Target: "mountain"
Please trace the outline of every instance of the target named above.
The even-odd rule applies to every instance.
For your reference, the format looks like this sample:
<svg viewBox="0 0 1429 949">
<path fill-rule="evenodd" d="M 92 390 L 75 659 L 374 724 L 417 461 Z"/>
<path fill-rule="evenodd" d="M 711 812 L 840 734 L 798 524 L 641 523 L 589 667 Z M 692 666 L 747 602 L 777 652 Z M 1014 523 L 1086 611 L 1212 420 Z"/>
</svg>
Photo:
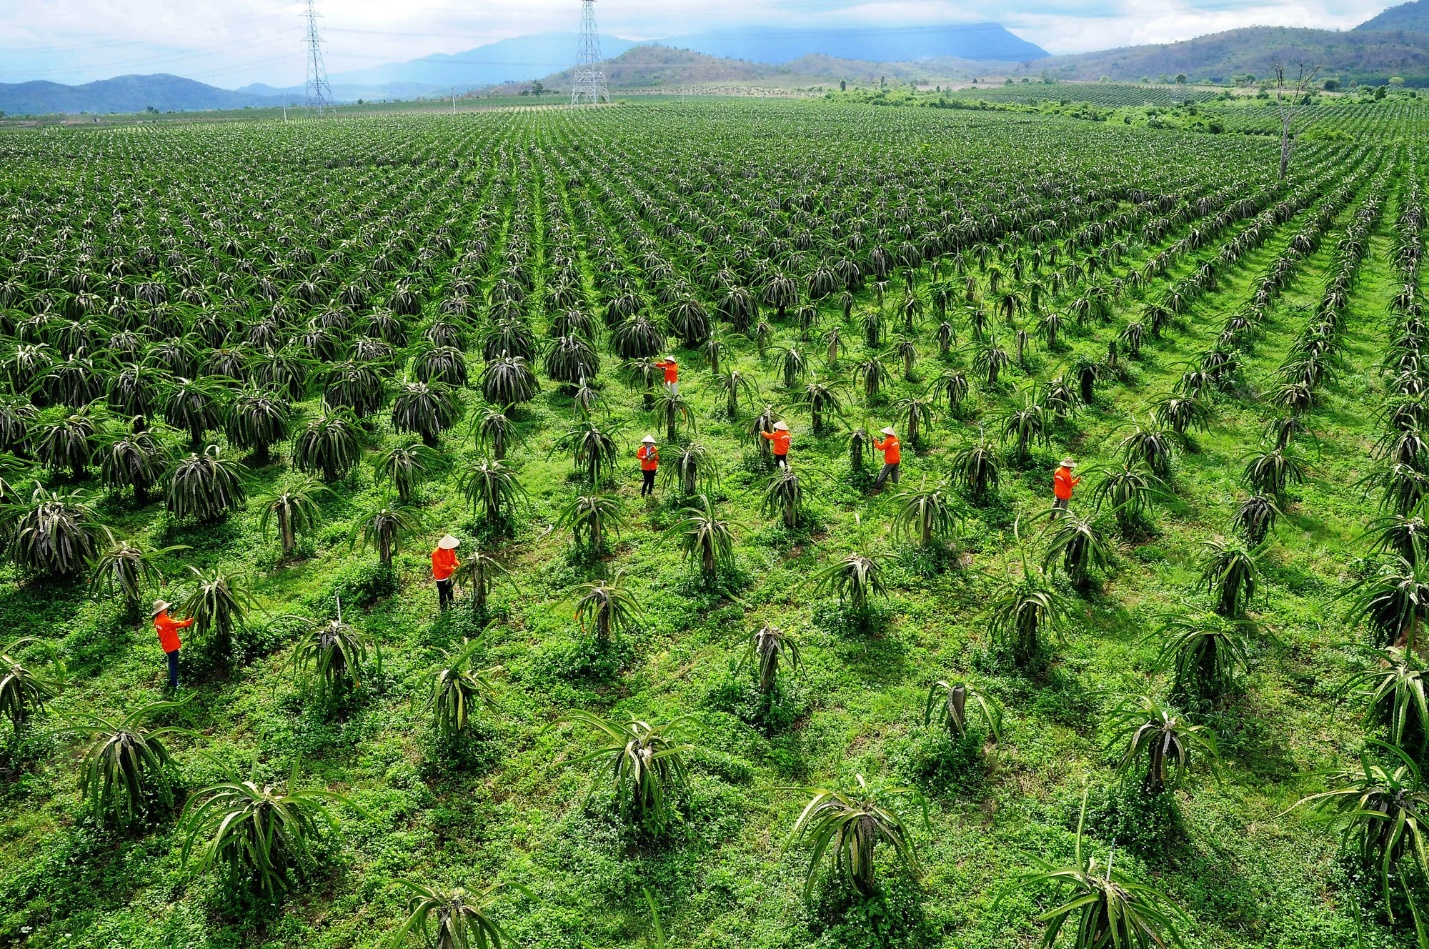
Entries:
<svg viewBox="0 0 1429 949">
<path fill-rule="evenodd" d="M 615 89 L 661 88 L 700 83 L 745 82 L 771 79 L 783 75 L 780 67 L 740 60 L 718 58 L 700 53 L 651 44 L 633 47 L 603 65 L 608 85 Z M 567 69 L 547 76 L 540 81 L 549 89 L 568 92 L 574 78 L 574 69 Z"/>
<path fill-rule="evenodd" d="M 1062 79 L 1096 80 L 1104 75 L 1123 82 L 1183 74 L 1192 79 L 1225 80 L 1248 73 L 1264 78 L 1276 60 L 1289 65 L 1301 61 L 1320 65 L 1321 76 L 1381 82 L 1391 76 L 1401 76 L 1415 84 L 1429 84 L 1429 33 L 1383 32 L 1373 30 L 1344 32 L 1276 27 L 1252 27 L 1214 34 L 1178 43 L 1132 47 L 1075 55 L 1051 57 L 1011 71 L 1011 75 L 1045 75 Z"/>
<path fill-rule="evenodd" d="M 576 34 L 546 33 L 508 39 L 451 55 L 438 54 L 407 62 L 388 64 L 330 75 L 335 92 L 339 86 L 365 87 L 370 89 L 395 84 L 409 84 L 429 90 L 467 89 L 513 81 L 530 80 L 569 66 L 576 61 L 580 37 Z M 607 58 L 620 55 L 635 46 L 636 42 L 602 34 L 600 38 L 602 54 Z"/>
<path fill-rule="evenodd" d="M 11 115 L 90 112 L 94 113 L 139 112 L 151 107 L 161 112 L 269 107 L 284 104 L 288 99 L 222 89 L 173 75 L 130 75 L 73 86 L 44 81 L 0 85 L 0 111 Z"/>
<path fill-rule="evenodd" d="M 1402 31 L 1424 33 L 1429 33 L 1429 0 L 1418 0 L 1387 9 L 1371 19 L 1355 27 L 1353 31 Z"/>
<path fill-rule="evenodd" d="M 853 84 L 873 84 L 881 78 L 894 81 L 966 78 L 985 71 L 985 64 L 948 58 L 931 59 L 916 63 L 877 63 L 833 58 L 822 54 L 812 54 L 781 64 L 758 63 L 740 59 L 724 58 L 650 43 L 633 48 L 603 65 L 610 88 L 618 90 L 668 89 L 697 85 L 707 88 L 718 84 L 757 85 L 773 87 L 802 87 L 820 84 L 833 85 L 844 79 Z M 541 81 L 548 90 L 567 92 L 573 80 L 573 69 L 545 76 Z M 529 87 L 529 83 L 515 83 L 499 88 L 499 93 L 512 94 Z"/>
<path fill-rule="evenodd" d="M 1047 57 L 1046 51 L 1021 39 L 994 23 L 953 26 L 851 30 L 739 28 L 642 43 L 607 35 L 600 36 L 602 55 L 611 60 L 641 46 L 656 45 L 663 49 L 678 48 L 714 57 L 777 65 L 813 55 L 858 62 L 910 62 L 951 57 L 980 60 L 1023 61 Z M 481 86 L 525 82 L 571 68 L 580 42 L 577 34 L 545 33 L 509 39 L 451 55 L 439 55 L 331 75 L 335 96 L 341 99 L 370 98 L 439 94 L 453 88 L 463 90 Z M 643 59 L 634 69 L 659 68 L 660 63 Z M 730 75 L 729 79 L 752 77 Z"/>
<path fill-rule="evenodd" d="M 996 23 L 958 25 L 861 29 L 777 29 L 761 27 L 734 28 L 660 40 L 661 45 L 687 49 L 717 57 L 742 59 L 769 64 L 781 64 L 810 55 L 824 55 L 838 59 L 871 62 L 913 62 L 940 57 L 994 61 L 1029 61 L 1049 56 L 1045 50 L 1014 35 Z"/>
</svg>

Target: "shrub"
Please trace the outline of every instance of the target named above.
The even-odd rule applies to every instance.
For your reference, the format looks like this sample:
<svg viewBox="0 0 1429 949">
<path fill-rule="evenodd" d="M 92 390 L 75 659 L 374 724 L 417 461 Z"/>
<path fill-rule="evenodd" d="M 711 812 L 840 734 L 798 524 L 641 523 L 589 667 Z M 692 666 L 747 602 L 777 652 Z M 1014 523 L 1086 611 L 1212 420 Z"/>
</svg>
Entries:
<svg viewBox="0 0 1429 949">
<path fill-rule="evenodd" d="M 107 529 L 94 523 L 92 512 L 77 494 L 62 495 L 56 492 L 48 492 L 37 482 L 28 504 L 13 500 L 7 505 L 6 518 L 9 522 L 10 542 L 8 546 L 10 557 L 20 574 L 37 578 L 74 578 L 81 574 L 109 533 Z"/>
<path fill-rule="evenodd" d="M 314 625 L 298 644 L 292 659 L 295 672 L 304 673 L 311 669 L 319 684 L 319 695 L 323 697 L 339 697 L 360 688 L 371 658 L 380 666 L 380 652 L 367 636 L 340 619 Z"/>
<path fill-rule="evenodd" d="M 562 509 L 556 524 L 561 528 L 570 531 L 577 548 L 584 547 L 591 555 L 598 555 L 606 550 L 606 532 L 612 528 L 618 534 L 624 523 L 623 511 L 618 498 L 599 495 L 577 497 Z"/>
<path fill-rule="evenodd" d="M 326 406 L 333 410 L 348 409 L 358 418 L 365 418 L 380 410 L 386 399 L 386 387 L 373 368 L 348 360 L 335 366 L 329 372 L 323 400 Z"/>
<path fill-rule="evenodd" d="M 1372 654 L 1378 661 L 1374 667 L 1351 676 L 1344 686 L 1344 692 L 1357 694 L 1365 704 L 1365 723 L 1385 730 L 1390 744 L 1422 758 L 1429 747 L 1429 704 L 1426 700 L 1426 667 L 1424 659 L 1415 651 L 1392 646 Z"/>
<path fill-rule="evenodd" d="M 1237 539 L 1208 541 L 1206 545 L 1206 557 L 1202 565 L 1201 582 L 1216 600 L 1216 612 L 1223 617 L 1235 619 L 1241 617 L 1256 591 L 1260 579 L 1256 552 Z"/>
<path fill-rule="evenodd" d="M 1061 595 L 1050 585 L 1042 574 L 1031 571 L 1024 561 L 1021 578 L 1007 577 L 988 597 L 987 613 L 990 633 L 994 643 L 1007 651 L 1018 665 L 1028 665 L 1041 653 L 1046 636 L 1057 628 L 1065 616 L 1066 608 Z"/>
<path fill-rule="evenodd" d="M 935 721 L 940 722 L 951 738 L 962 739 L 974 733 L 972 727 L 975 723 L 969 719 L 968 701 L 972 702 L 979 719 L 984 723 L 995 741 L 1000 738 L 1001 710 L 978 691 L 961 682 L 955 685 L 941 679 L 930 687 L 924 710 L 924 727 L 931 727 Z"/>
<path fill-rule="evenodd" d="M 1243 621 L 1216 616 L 1208 616 L 1196 620 L 1180 618 L 1170 619 L 1161 628 L 1162 645 L 1157 662 L 1158 671 L 1170 668 L 1173 673 L 1171 692 L 1172 696 L 1215 700 L 1235 690 L 1238 675 L 1248 669 L 1249 625 Z"/>
<path fill-rule="evenodd" d="M 320 472 L 324 482 L 331 483 L 345 477 L 360 460 L 363 439 L 359 421 L 349 408 L 325 412 L 311 420 L 295 438 L 292 455 L 293 465 L 301 471 Z"/>
<path fill-rule="evenodd" d="M 1092 488 L 1091 495 L 1096 511 L 1100 513 L 1104 507 L 1108 507 L 1116 521 L 1119 533 L 1125 538 L 1134 537 L 1144 529 L 1155 496 L 1164 490 L 1163 482 L 1139 464 L 1123 462 L 1120 466 L 1104 473 Z"/>
<path fill-rule="evenodd" d="M 1086 814 L 1086 800 L 1084 796 L 1079 821 L 1072 865 L 1061 867 L 1036 859 L 1037 869 L 1023 874 L 999 897 L 999 901 L 1012 892 L 1051 885 L 1066 894 L 1064 901 L 1041 916 L 1048 924 L 1043 943 L 1049 947 L 1057 943 L 1059 934 L 1066 928 L 1071 934 L 1069 945 L 1076 949 L 1101 949 L 1105 947 L 1141 947 L 1181 945 L 1175 922 L 1188 920 L 1185 914 L 1162 893 L 1135 880 L 1123 870 L 1114 869 L 1109 858 L 1104 868 L 1083 849 L 1083 830 Z"/>
<path fill-rule="evenodd" d="M 258 389 L 248 389 L 238 394 L 229 407 L 225 422 L 225 429 L 229 442 L 233 447 L 250 452 L 253 462 L 259 465 L 267 464 L 272 446 L 287 440 L 291 434 L 291 406 L 281 395 Z"/>
<path fill-rule="evenodd" d="M 432 674 L 431 690 L 428 696 L 428 705 L 433 717 L 433 726 L 439 738 L 450 743 L 459 740 L 468 730 L 472 713 L 480 703 L 493 703 L 495 692 L 494 687 L 486 677 L 472 668 L 472 661 L 478 649 L 484 645 L 482 636 L 474 640 L 465 642 L 460 650 L 442 652 L 442 662 Z"/>
<path fill-rule="evenodd" d="M 1084 518 L 1070 510 L 1049 518 L 1045 531 L 1047 543 L 1042 565 L 1044 571 L 1061 570 L 1077 589 L 1084 592 L 1090 589 L 1092 570 L 1108 571 L 1114 563 L 1114 550 L 1097 520 Z"/>
<path fill-rule="evenodd" d="M 171 757 L 164 741 L 168 735 L 185 734 L 181 729 L 169 727 L 152 728 L 147 725 L 154 717 L 179 709 L 182 703 L 158 702 L 139 707 L 116 722 L 95 717 L 70 725 L 63 731 L 87 737 L 89 744 L 80 767 L 81 794 L 98 821 L 109 826 L 130 826 L 154 804 L 167 807 L 172 804 L 172 788 L 168 773 Z"/>
<path fill-rule="evenodd" d="M 591 421 L 587 420 L 566 432 L 556 443 L 556 450 L 567 451 L 571 453 L 575 471 L 583 476 L 586 482 L 593 485 L 599 484 L 607 479 L 618 463 L 619 451 L 615 438 L 619 428 L 604 430 Z"/>
<path fill-rule="evenodd" d="M 672 528 L 680 537 L 686 560 L 691 563 L 697 564 L 702 576 L 708 580 L 716 577 L 720 571 L 732 572 L 734 565 L 734 538 L 730 523 L 717 517 L 707 496 L 701 494 L 694 505 L 684 508 L 681 513 L 681 518 Z"/>
<path fill-rule="evenodd" d="M 634 596 L 621 582 L 622 574 L 618 570 L 612 579 L 592 582 L 584 587 L 584 593 L 577 603 L 575 616 L 583 631 L 594 630 L 596 642 L 603 646 L 608 645 L 621 630 L 635 622 L 641 614 L 641 608 Z"/>
<path fill-rule="evenodd" d="M 295 552 L 298 534 L 311 534 L 320 524 L 321 512 L 316 498 L 328 489 L 311 479 L 305 479 L 260 499 L 259 505 L 262 512 L 259 523 L 259 531 L 266 533 L 270 525 L 276 522 L 284 559 L 291 558 Z"/>
<path fill-rule="evenodd" d="M 802 789 L 812 797 L 796 822 L 791 836 L 793 840 L 808 839 L 813 852 L 806 873 L 804 896 L 809 899 L 821 865 L 827 855 L 832 864 L 830 875 L 865 896 L 872 893 L 876 884 L 875 851 L 880 844 L 890 845 L 904 870 L 916 871 L 918 864 L 914 841 L 904 820 L 893 806 L 896 799 L 917 793 L 905 787 L 872 787 L 860 773 L 851 789 L 813 788 Z"/>
<path fill-rule="evenodd" d="M 224 660 L 230 660 L 236 651 L 238 633 L 243 629 L 248 612 L 256 603 L 246 584 L 240 576 L 226 573 L 217 568 L 205 573 L 190 565 L 189 569 L 197 581 L 197 587 L 184 603 L 183 612 L 194 620 L 193 632 L 211 651 Z"/>
<path fill-rule="evenodd" d="M 514 472 L 501 462 L 482 460 L 472 465 L 462 478 L 461 489 L 473 509 L 475 515 L 490 527 L 499 527 L 508 523 L 514 515 L 516 507 L 525 494 Z"/>
<path fill-rule="evenodd" d="M 406 384 L 395 397 L 392 410 L 392 422 L 395 429 L 419 435 L 427 447 L 434 447 L 440 435 L 454 425 L 460 413 L 460 405 L 454 393 L 446 386 L 440 383 L 415 382 Z"/>
<path fill-rule="evenodd" d="M 484 397 L 490 403 L 503 406 L 518 405 L 531 401 L 539 391 L 539 385 L 526 360 L 519 356 L 504 355 L 487 363 L 482 373 L 482 388 Z"/>
<path fill-rule="evenodd" d="M 287 788 L 259 783 L 255 780 L 222 782 L 199 790 L 189 800 L 180 825 L 185 837 L 182 855 L 185 861 L 197 853 L 200 873 L 222 866 L 227 887 L 273 898 L 290 888 L 312 863 L 311 847 L 324 823 L 335 830 L 337 822 L 330 810 L 330 804 L 347 802 L 340 794 L 316 790 L 291 790 L 296 777 L 296 768 Z"/>
<path fill-rule="evenodd" d="M 97 595 L 122 597 L 127 616 L 138 617 L 145 587 L 159 585 L 164 579 L 155 562 L 159 555 L 172 552 L 175 548 L 156 551 L 141 541 L 126 540 L 111 544 L 91 562 L 90 587 Z"/>
<path fill-rule="evenodd" d="M 1352 599 L 1351 615 L 1369 621 L 1375 632 L 1379 644 L 1402 646 L 1412 649 L 1418 648 L 1420 631 L 1429 615 L 1429 562 L 1395 559 L 1354 583 L 1348 592 Z"/>
<path fill-rule="evenodd" d="M 42 712 L 46 704 L 57 695 L 62 683 L 63 669 L 52 647 L 33 638 L 25 637 L 13 641 L 0 652 L 0 715 L 10 722 L 13 736 L 18 736 L 33 718 Z M 22 653 L 31 646 L 48 650 L 50 663 L 54 671 L 54 677 L 42 675 L 26 665 Z"/>
<path fill-rule="evenodd" d="M 35 453 L 38 460 L 52 472 L 61 473 L 68 469 L 71 478 L 75 480 L 81 479 L 95 452 L 95 425 L 86 413 L 78 413 L 56 421 L 39 426 L 35 443 Z"/>
<path fill-rule="evenodd" d="M 241 479 L 246 470 L 240 465 L 221 456 L 218 446 L 210 446 L 204 454 L 192 454 L 178 462 L 168 476 L 166 504 L 168 510 L 178 518 L 203 523 L 214 523 L 241 507 L 246 499 L 246 490 Z"/>
<path fill-rule="evenodd" d="M 141 506 L 148 504 L 150 490 L 162 481 L 168 461 L 168 454 L 149 432 L 137 432 L 111 441 L 100 450 L 100 480 L 110 490 L 132 489 L 135 503 Z"/>
<path fill-rule="evenodd" d="M 637 826 L 658 835 L 668 827 L 675 815 L 671 794 L 676 787 L 688 784 L 685 757 L 695 749 L 685 741 L 684 721 L 679 719 L 663 725 L 655 725 L 633 718 L 627 723 L 617 724 L 588 713 L 576 713 L 569 721 L 587 726 L 605 743 L 600 748 L 577 760 L 577 764 L 600 760 L 609 763 L 620 815 Z"/>
<path fill-rule="evenodd" d="M 816 588 L 825 592 L 836 592 L 841 605 L 847 605 L 855 617 L 868 617 L 873 598 L 887 598 L 887 590 L 882 578 L 880 565 L 871 558 L 859 553 L 851 553 L 827 567 L 815 575 Z"/>
<path fill-rule="evenodd" d="M 978 444 L 967 446 L 954 453 L 951 463 L 951 475 L 953 482 L 962 485 L 973 502 L 977 504 L 985 503 L 996 494 L 1000 475 L 1000 467 L 994 454 L 981 440 Z"/>
<path fill-rule="evenodd" d="M 766 697 L 773 695 L 781 663 L 785 664 L 792 674 L 796 674 L 801 662 L 801 650 L 797 639 L 776 627 L 765 625 L 750 635 L 740 667 L 748 666 L 753 674 L 760 694 Z"/>
<path fill-rule="evenodd" d="M 780 516 L 785 529 L 791 531 L 795 530 L 803 516 L 804 508 L 804 499 L 801 481 L 789 466 L 779 468 L 766 485 L 763 500 L 763 510 L 767 515 Z"/>
<path fill-rule="evenodd" d="M 410 504 L 416 487 L 429 477 L 440 458 L 435 451 L 421 442 L 400 444 L 384 451 L 374 461 L 374 472 L 379 480 L 388 482 L 397 489 L 399 501 L 404 505 Z"/>
<path fill-rule="evenodd" d="M 501 884 L 490 886 L 478 891 L 469 891 L 461 887 L 444 890 L 410 882 L 402 883 L 412 894 L 408 907 L 408 917 L 392 936 L 392 945 L 405 942 L 412 933 L 419 934 L 424 945 L 436 949 L 501 949 L 504 933 L 488 913 Z"/>
<path fill-rule="evenodd" d="M 384 504 L 365 512 L 354 523 L 349 534 L 349 545 L 356 545 L 359 540 L 364 548 L 374 549 L 379 554 L 379 562 L 384 569 L 391 569 L 394 554 L 398 552 L 401 540 L 405 537 L 411 537 L 421 529 L 422 522 L 419 514 L 413 511 L 390 507 Z"/>
<path fill-rule="evenodd" d="M 1291 808 L 1309 805 L 1341 827 L 1341 847 L 1355 858 L 1362 869 L 1379 876 L 1382 896 L 1388 905 L 1394 888 L 1390 880 L 1402 877 L 1401 863 L 1407 858 L 1422 872 L 1429 843 L 1429 833 L 1423 815 L 1429 812 L 1429 793 L 1418 765 L 1403 750 L 1378 742 L 1366 742 L 1356 767 L 1345 768 L 1330 778 L 1331 790 L 1307 796 Z"/>
<path fill-rule="evenodd" d="M 1125 747 L 1117 768 L 1121 773 L 1140 778 L 1143 786 L 1149 792 L 1160 792 L 1167 787 L 1169 779 L 1182 777 L 1191 767 L 1193 753 L 1203 753 L 1214 761 L 1217 754 L 1214 735 L 1202 726 L 1192 724 L 1178 711 L 1160 702 L 1144 697 L 1121 703 L 1112 713 L 1118 739 Z"/>
</svg>

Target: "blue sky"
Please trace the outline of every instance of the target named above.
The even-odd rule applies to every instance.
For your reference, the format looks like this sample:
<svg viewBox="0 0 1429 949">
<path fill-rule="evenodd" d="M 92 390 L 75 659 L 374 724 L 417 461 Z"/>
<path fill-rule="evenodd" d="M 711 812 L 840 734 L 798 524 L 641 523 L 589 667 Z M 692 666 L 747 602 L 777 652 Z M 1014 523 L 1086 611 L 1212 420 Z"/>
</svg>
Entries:
<svg viewBox="0 0 1429 949">
<path fill-rule="evenodd" d="M 1386 0 L 1021 0 L 675 0 L 659 4 L 629 0 L 599 0 L 595 8 L 602 32 L 632 39 L 653 39 L 714 28 L 749 25 L 800 26 L 912 25 L 993 21 L 1057 54 L 1144 43 L 1163 43 L 1248 25 L 1278 25 L 1346 29 L 1382 10 Z M 171 72 L 230 88 L 254 82 L 290 85 L 303 81 L 301 4 L 298 0 L 3 0 L 0 18 L 0 83 L 39 79 L 71 83 L 130 73 Z M 497 40 L 534 32 L 575 30 L 580 20 L 577 0 L 511 0 L 481 3 L 440 0 L 317 0 L 325 36 L 327 64 L 333 73 L 438 53 L 454 53 Z"/>
</svg>

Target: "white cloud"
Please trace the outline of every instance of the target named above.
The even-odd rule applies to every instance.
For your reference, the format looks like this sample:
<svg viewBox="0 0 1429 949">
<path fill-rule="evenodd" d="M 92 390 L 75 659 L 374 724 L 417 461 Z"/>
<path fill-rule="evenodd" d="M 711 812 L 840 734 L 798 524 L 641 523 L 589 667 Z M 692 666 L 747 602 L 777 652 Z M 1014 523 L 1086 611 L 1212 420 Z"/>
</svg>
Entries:
<svg viewBox="0 0 1429 949">
<path fill-rule="evenodd" d="M 601 0 L 596 10 L 602 31 L 639 40 L 743 24 L 853 26 L 995 21 L 1054 52 L 1073 52 L 1139 43 L 1169 42 L 1251 24 L 1347 28 L 1375 14 L 1386 0 L 1014 0 L 694 0 L 655 6 L 645 0 Z M 303 76 L 303 33 L 300 0 L 0 0 L 9 9 L 0 22 L 0 82 L 39 78 L 72 83 L 134 72 L 171 72 L 231 87 L 254 81 L 299 84 Z M 334 73 L 439 53 L 455 53 L 500 39 L 536 32 L 574 32 L 580 20 L 576 0 L 517 0 L 479 5 L 451 0 L 318 0 L 329 70 Z"/>
</svg>

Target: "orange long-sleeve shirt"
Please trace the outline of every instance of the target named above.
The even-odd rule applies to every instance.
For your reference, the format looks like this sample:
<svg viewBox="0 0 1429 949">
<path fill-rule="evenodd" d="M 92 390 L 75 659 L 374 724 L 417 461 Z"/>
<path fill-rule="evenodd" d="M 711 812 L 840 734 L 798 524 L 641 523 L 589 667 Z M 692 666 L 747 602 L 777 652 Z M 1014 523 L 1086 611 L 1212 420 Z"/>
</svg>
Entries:
<svg viewBox="0 0 1429 949">
<path fill-rule="evenodd" d="M 773 432 L 761 432 L 762 437 L 772 442 L 773 452 L 777 455 L 787 455 L 790 447 L 791 439 L 791 433 L 786 431 L 781 431 L 777 430 Z"/>
<path fill-rule="evenodd" d="M 1056 498 L 1062 500 L 1070 500 L 1075 486 L 1079 484 L 1081 479 L 1073 476 L 1070 469 L 1058 466 L 1054 474 L 1054 493 Z"/>
<path fill-rule="evenodd" d="M 668 384 L 678 382 L 678 366 L 672 359 L 656 364 L 663 369 L 664 377 L 664 381 Z"/>
<path fill-rule="evenodd" d="M 191 618 L 181 621 L 173 619 L 166 610 L 154 618 L 153 623 L 163 651 L 169 653 L 179 650 L 182 644 L 177 632 L 180 629 L 185 629 L 193 625 L 195 621 Z"/>
<path fill-rule="evenodd" d="M 637 452 L 637 457 L 640 461 L 642 471 L 654 471 L 658 470 L 659 460 L 659 454 L 658 447 L 652 445 L 647 446 L 642 446 Z"/>
<path fill-rule="evenodd" d="M 440 581 L 448 580 L 461 564 L 454 551 L 442 548 L 436 548 L 432 554 L 432 568 L 434 579 Z"/>
<path fill-rule="evenodd" d="M 900 443 L 896 436 L 889 436 L 881 441 L 877 439 L 874 440 L 874 447 L 883 452 L 885 464 L 897 464 L 901 462 L 901 448 Z"/>
</svg>

